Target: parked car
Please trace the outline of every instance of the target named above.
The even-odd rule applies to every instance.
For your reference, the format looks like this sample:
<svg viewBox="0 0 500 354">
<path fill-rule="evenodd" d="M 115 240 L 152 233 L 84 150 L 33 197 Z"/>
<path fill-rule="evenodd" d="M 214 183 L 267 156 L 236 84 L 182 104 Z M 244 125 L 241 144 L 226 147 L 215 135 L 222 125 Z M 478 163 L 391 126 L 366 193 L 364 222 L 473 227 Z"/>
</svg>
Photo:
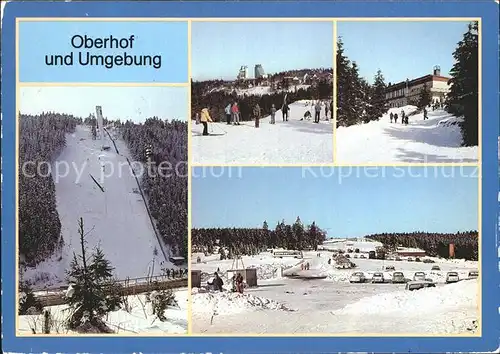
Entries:
<svg viewBox="0 0 500 354">
<path fill-rule="evenodd" d="M 366 256 L 362 254 L 358 257 L 361 259 L 366 259 Z"/>
<path fill-rule="evenodd" d="M 439 266 L 437 265 L 433 265 L 435 266 L 432 266 L 431 270 L 434 271 L 440 271 L 441 270 Z"/>
<path fill-rule="evenodd" d="M 395 257 L 395 261 L 401 261 L 403 260 L 399 257 Z"/>
<path fill-rule="evenodd" d="M 377 273 L 374 273 L 372 279 L 372 283 L 384 283 L 384 277 L 383 273 L 379 272 L 375 272 Z"/>
<path fill-rule="evenodd" d="M 412 257 L 408 257 L 407 260 L 409 262 L 413 262 L 413 258 Z"/>
<path fill-rule="evenodd" d="M 353 258 L 358 258 L 358 254 L 355 253 L 353 256 Z"/>
<path fill-rule="evenodd" d="M 426 276 L 424 272 L 415 272 L 413 279 L 415 281 L 423 281 L 427 280 L 425 278 Z"/>
<path fill-rule="evenodd" d="M 347 258 L 350 258 L 350 255 L 348 254 L 343 255 Z"/>
<path fill-rule="evenodd" d="M 454 283 L 459 281 L 459 276 L 457 272 L 448 272 L 446 276 L 446 283 Z"/>
<path fill-rule="evenodd" d="M 424 280 L 425 281 L 411 281 L 407 283 L 405 289 L 408 290 L 412 291 L 415 290 L 419 290 L 423 288 L 431 287 L 435 287 L 436 285 L 432 281 L 428 281 Z"/>
<path fill-rule="evenodd" d="M 356 272 L 352 274 L 349 280 L 351 284 L 352 283 L 364 283 L 366 280 L 366 278 L 363 272 Z"/>
<path fill-rule="evenodd" d="M 435 263 L 435 261 L 431 259 L 426 258 L 426 259 L 423 260 L 423 263 Z"/>
<path fill-rule="evenodd" d="M 415 258 L 415 262 L 421 262 L 421 259 L 417 257 Z"/>
<path fill-rule="evenodd" d="M 468 276 L 469 279 L 473 279 L 478 278 L 479 274 L 479 272 L 477 271 L 469 271 Z"/>
<path fill-rule="evenodd" d="M 392 283 L 405 283 L 406 281 L 406 279 L 403 273 L 401 272 L 394 272 L 392 276 Z"/>
<path fill-rule="evenodd" d="M 387 271 L 394 271 L 395 269 L 395 267 L 393 266 L 386 266 L 385 269 Z"/>
</svg>

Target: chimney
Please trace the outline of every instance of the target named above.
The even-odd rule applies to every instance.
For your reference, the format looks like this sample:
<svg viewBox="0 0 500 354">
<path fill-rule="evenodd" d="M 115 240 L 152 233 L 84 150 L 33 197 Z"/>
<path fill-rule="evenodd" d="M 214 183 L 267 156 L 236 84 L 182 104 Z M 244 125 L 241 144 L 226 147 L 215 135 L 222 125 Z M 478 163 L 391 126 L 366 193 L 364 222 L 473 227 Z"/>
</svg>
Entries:
<svg viewBox="0 0 500 354">
<path fill-rule="evenodd" d="M 440 66 L 436 65 L 435 67 L 434 65 L 433 71 L 433 75 L 436 76 L 440 76 Z"/>
</svg>

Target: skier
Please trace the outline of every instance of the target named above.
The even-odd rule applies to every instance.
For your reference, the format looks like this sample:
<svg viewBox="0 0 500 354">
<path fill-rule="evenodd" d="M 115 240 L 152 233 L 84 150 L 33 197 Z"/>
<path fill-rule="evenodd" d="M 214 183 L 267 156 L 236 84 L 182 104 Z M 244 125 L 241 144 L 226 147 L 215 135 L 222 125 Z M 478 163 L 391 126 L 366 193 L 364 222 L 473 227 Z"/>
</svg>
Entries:
<svg viewBox="0 0 500 354">
<path fill-rule="evenodd" d="M 272 104 L 271 111 L 271 124 L 275 124 L 275 119 L 276 109 L 274 104 Z"/>
<path fill-rule="evenodd" d="M 256 104 L 253 111 L 255 120 L 255 128 L 259 128 L 259 124 L 261 112 L 261 108 L 260 108 L 259 104 Z"/>
<path fill-rule="evenodd" d="M 222 285 L 223 287 L 223 282 L 221 278 L 219 276 L 217 272 L 214 273 L 214 277 L 213 284 L 212 282 L 215 291 L 223 291 Z"/>
<path fill-rule="evenodd" d="M 395 113 L 394 116 L 394 123 L 397 123 L 398 117 L 397 113 Z"/>
<path fill-rule="evenodd" d="M 203 108 L 201 111 L 200 117 L 201 122 L 203 125 L 203 136 L 209 135 L 208 132 L 208 122 L 213 122 L 210 116 L 208 108 Z"/>
<path fill-rule="evenodd" d="M 328 105 L 326 101 L 325 103 L 325 120 L 328 121 L 329 106 Z"/>
<path fill-rule="evenodd" d="M 424 106 L 423 113 L 423 119 L 426 120 L 428 119 L 427 112 L 427 110 Z"/>
<path fill-rule="evenodd" d="M 392 112 L 390 114 L 390 122 L 392 123 L 394 116 Z"/>
<path fill-rule="evenodd" d="M 289 108 L 288 104 L 284 103 L 284 105 L 282 107 L 282 113 L 283 121 L 288 121 L 288 116 Z"/>
<path fill-rule="evenodd" d="M 231 105 L 229 102 L 228 104 L 225 108 L 226 120 L 228 125 L 232 124 L 231 123 Z"/>
<path fill-rule="evenodd" d="M 401 112 L 402 125 L 403 124 L 407 124 L 406 121 L 405 113 L 403 109 Z"/>
<path fill-rule="evenodd" d="M 314 123 L 319 123 L 320 119 L 321 108 L 321 104 L 319 100 L 318 100 L 315 106 L 315 116 Z"/>
<path fill-rule="evenodd" d="M 239 108 L 237 102 L 234 102 L 234 103 L 231 109 L 233 121 L 234 126 L 235 125 L 240 125 L 239 118 L 239 113 L 240 115 Z"/>
</svg>

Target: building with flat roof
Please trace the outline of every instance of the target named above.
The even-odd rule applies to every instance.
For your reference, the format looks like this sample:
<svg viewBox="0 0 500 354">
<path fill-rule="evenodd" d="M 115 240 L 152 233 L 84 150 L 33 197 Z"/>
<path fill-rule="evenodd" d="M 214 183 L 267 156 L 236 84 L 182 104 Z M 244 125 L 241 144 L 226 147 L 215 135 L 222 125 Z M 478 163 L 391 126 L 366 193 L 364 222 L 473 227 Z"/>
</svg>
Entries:
<svg viewBox="0 0 500 354">
<path fill-rule="evenodd" d="M 433 70 L 433 74 L 426 75 L 412 80 L 406 79 L 408 80 L 393 84 L 389 84 L 386 90 L 386 97 L 389 107 L 394 108 L 409 105 L 415 105 L 419 98 L 421 90 L 425 85 L 430 92 L 431 103 L 439 102 L 443 103 L 450 88 L 448 82 L 450 78 L 441 75 L 439 66 L 435 66 Z"/>
<path fill-rule="evenodd" d="M 237 78 L 239 80 L 246 80 L 248 77 L 248 67 L 246 66 L 241 66 L 238 73 Z"/>
<path fill-rule="evenodd" d="M 255 79 L 266 78 L 267 76 L 261 64 L 256 64 L 254 68 L 254 75 Z"/>
</svg>

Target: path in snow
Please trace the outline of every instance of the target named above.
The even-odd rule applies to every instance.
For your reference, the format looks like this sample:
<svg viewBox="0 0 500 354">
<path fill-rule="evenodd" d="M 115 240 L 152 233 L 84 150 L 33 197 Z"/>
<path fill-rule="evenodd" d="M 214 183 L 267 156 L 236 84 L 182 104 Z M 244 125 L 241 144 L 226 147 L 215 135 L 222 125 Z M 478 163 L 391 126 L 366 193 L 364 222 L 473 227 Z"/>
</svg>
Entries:
<svg viewBox="0 0 500 354">
<path fill-rule="evenodd" d="M 271 125 L 269 116 L 261 119 L 259 129 L 255 128 L 253 121 L 242 122 L 240 126 L 228 125 L 224 123 L 209 124 L 209 132 L 213 133 L 213 136 L 202 136 L 203 125 L 192 123 L 192 139 L 191 146 L 193 163 L 206 164 L 308 164 L 312 163 L 327 164 L 333 163 L 333 124 L 329 121 L 325 121 L 324 107 L 321 113 L 321 124 L 314 124 L 313 120 L 300 121 L 306 111 L 310 110 L 314 114 L 310 101 L 298 101 L 291 104 L 289 121 L 283 123 L 281 109 L 276 114 L 276 125 Z"/>
<path fill-rule="evenodd" d="M 107 258 L 115 268 L 115 275 L 120 279 L 146 277 L 152 264 L 155 259 L 154 274 L 161 274 L 161 267 L 173 267 L 166 261 L 150 220 L 143 200 L 138 190 L 137 183 L 131 172 L 126 160 L 129 153 L 122 141 L 116 141 L 120 156 L 116 152 L 111 141 L 106 140 L 111 149 L 107 151 L 101 151 L 102 140 L 92 140 L 90 130 L 86 127 L 78 126 L 74 134 L 67 134 L 67 145 L 55 164 L 65 162 L 69 165 L 68 173 L 63 175 L 63 167 L 59 167 L 61 177 L 53 176 L 55 180 L 57 207 L 62 226 L 62 233 L 65 243 L 61 260 L 56 256 L 40 264 L 34 269 L 28 269 L 25 273 L 25 279 L 38 279 L 44 285 L 53 285 L 64 282 L 65 273 L 75 251 L 78 256 L 81 252 L 78 230 L 78 219 L 83 216 L 87 245 L 89 251 L 99 244 Z M 91 178 L 90 174 L 104 187 L 103 193 Z M 154 255 L 155 248 L 158 252 L 156 259 Z M 106 167 L 102 174 L 102 166 Z"/>
<path fill-rule="evenodd" d="M 390 123 L 390 112 L 396 113 L 401 117 L 401 108 L 393 108 L 378 121 L 347 127 L 340 127 L 336 130 L 337 158 L 337 163 L 346 164 L 412 162 L 417 163 L 477 162 L 478 154 L 478 147 L 461 147 L 462 137 L 458 124 L 459 120 L 443 110 L 429 111 L 428 115 L 429 119 L 424 121 L 422 113 L 409 117 L 409 125 L 402 125 L 400 117 L 397 123 Z M 407 114 L 415 110 L 414 106 L 405 106 L 404 109 Z"/>
</svg>

